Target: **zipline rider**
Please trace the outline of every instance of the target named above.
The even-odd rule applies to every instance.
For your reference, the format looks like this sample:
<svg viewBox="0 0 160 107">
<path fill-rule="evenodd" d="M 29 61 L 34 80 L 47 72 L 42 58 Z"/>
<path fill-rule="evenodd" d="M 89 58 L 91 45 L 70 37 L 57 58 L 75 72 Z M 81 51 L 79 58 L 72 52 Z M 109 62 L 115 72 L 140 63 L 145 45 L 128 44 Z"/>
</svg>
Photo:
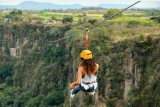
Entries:
<svg viewBox="0 0 160 107">
<path fill-rule="evenodd" d="M 92 54 L 90 50 L 84 50 L 80 53 L 81 63 L 79 65 L 78 72 L 77 81 L 74 82 L 70 84 L 70 88 L 72 89 L 71 92 L 70 97 L 73 98 L 75 94 L 77 94 L 80 90 L 84 92 L 88 92 L 92 95 L 94 95 L 95 91 L 95 90 L 97 87 L 97 83 L 96 78 L 97 80 L 97 74 L 99 67 L 100 66 L 96 63 L 94 61 L 92 58 Z"/>
</svg>

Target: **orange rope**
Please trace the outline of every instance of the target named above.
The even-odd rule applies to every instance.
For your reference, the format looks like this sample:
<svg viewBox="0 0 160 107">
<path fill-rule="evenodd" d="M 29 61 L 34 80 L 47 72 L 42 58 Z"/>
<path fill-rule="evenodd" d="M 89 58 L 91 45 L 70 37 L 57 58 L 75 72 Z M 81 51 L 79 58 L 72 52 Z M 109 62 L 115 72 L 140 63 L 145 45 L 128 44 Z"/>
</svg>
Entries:
<svg viewBox="0 0 160 107">
<path fill-rule="evenodd" d="M 88 28 L 86 28 L 86 50 L 88 50 Z"/>
</svg>

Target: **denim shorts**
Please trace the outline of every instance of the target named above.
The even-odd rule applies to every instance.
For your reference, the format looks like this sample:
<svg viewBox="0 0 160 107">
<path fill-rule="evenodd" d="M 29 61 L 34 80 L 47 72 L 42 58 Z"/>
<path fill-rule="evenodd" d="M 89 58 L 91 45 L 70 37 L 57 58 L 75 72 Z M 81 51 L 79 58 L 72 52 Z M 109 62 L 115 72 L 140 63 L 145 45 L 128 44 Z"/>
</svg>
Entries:
<svg viewBox="0 0 160 107">
<path fill-rule="evenodd" d="M 94 92 L 95 91 L 94 86 L 89 88 L 89 89 L 86 90 L 80 83 L 79 85 L 75 87 L 72 91 L 72 94 L 76 94 L 80 91 L 87 92 Z"/>
</svg>

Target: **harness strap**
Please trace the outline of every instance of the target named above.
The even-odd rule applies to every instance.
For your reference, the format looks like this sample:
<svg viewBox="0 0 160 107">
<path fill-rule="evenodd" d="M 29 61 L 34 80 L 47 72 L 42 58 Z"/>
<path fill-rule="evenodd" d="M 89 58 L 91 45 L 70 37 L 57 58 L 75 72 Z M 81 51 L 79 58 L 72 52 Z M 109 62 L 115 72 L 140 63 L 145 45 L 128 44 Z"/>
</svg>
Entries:
<svg viewBox="0 0 160 107">
<path fill-rule="evenodd" d="M 96 83 L 96 81 L 89 83 L 91 82 L 84 83 L 86 82 L 81 81 L 85 84 L 89 84 Z"/>
</svg>

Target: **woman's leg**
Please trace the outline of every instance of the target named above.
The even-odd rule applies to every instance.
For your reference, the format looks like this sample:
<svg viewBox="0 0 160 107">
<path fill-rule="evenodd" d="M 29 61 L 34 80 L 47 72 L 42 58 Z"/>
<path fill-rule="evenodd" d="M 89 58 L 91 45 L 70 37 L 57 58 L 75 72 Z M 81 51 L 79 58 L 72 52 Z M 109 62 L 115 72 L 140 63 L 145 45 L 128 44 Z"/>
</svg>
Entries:
<svg viewBox="0 0 160 107">
<path fill-rule="evenodd" d="M 94 86 L 89 88 L 89 89 L 86 90 L 80 83 L 79 88 L 79 89 L 83 91 L 84 92 L 94 92 L 95 90 L 94 91 Z"/>
<path fill-rule="evenodd" d="M 80 90 L 84 91 L 82 92 L 87 92 L 91 95 L 94 95 L 95 91 L 95 86 L 93 86 L 86 90 L 84 87 L 85 86 L 79 85 Z"/>
<path fill-rule="evenodd" d="M 77 86 L 73 89 L 72 89 L 71 93 L 73 94 L 77 94 L 80 90 L 79 85 Z"/>
</svg>

